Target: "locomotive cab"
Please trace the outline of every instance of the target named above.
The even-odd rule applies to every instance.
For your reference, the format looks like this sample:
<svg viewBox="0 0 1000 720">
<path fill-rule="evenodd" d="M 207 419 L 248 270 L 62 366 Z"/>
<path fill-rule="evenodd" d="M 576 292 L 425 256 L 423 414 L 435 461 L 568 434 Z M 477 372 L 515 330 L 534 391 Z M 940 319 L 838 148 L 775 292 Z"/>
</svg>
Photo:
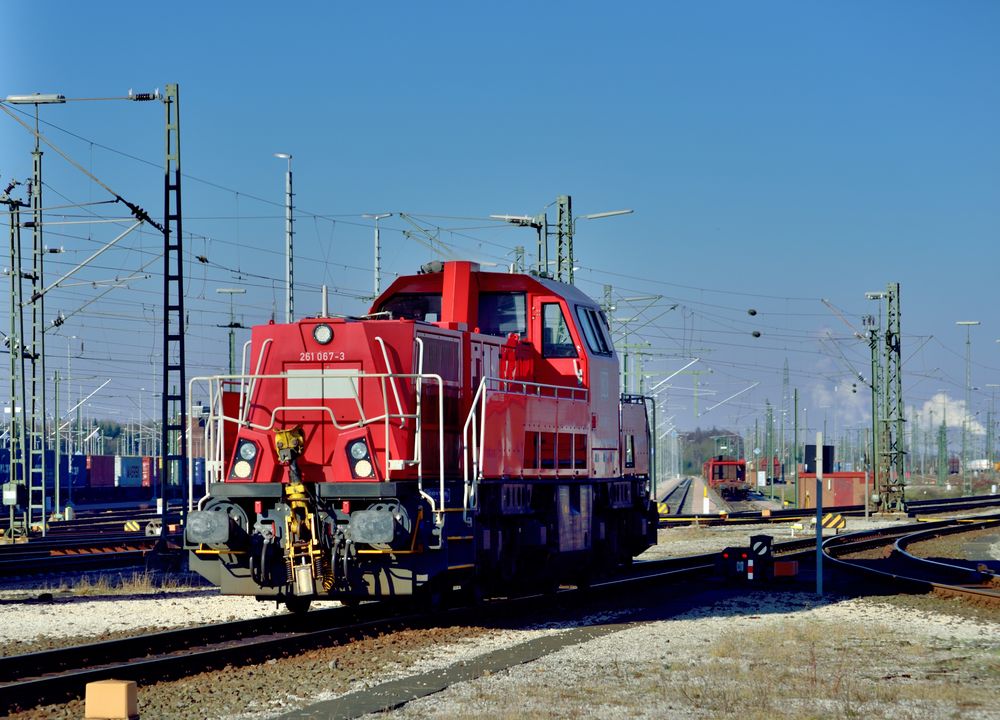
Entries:
<svg viewBox="0 0 1000 720">
<path fill-rule="evenodd" d="M 279 599 L 298 607 L 315 597 L 349 600 L 397 597 L 455 587 L 528 585 L 625 563 L 655 540 L 655 515 L 649 507 L 650 445 L 645 399 L 618 396 L 618 365 L 606 319 L 597 304 L 574 287 L 536 276 L 482 272 L 474 262 L 434 263 L 416 275 L 400 277 L 378 298 L 365 318 L 306 318 L 295 323 L 254 326 L 240 376 L 200 378 L 210 399 L 206 446 L 207 494 L 190 514 L 185 536 L 192 567 L 229 593 Z"/>
</svg>

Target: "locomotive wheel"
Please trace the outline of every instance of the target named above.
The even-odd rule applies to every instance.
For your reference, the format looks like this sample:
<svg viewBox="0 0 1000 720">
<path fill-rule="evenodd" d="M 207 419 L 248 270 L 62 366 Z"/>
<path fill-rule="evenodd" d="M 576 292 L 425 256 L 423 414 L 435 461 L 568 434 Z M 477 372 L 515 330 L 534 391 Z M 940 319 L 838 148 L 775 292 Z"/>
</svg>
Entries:
<svg viewBox="0 0 1000 720">
<path fill-rule="evenodd" d="M 434 579 L 415 593 L 413 597 L 413 601 L 420 612 L 429 613 L 433 614 L 439 612 L 444 608 L 446 592 L 440 579 Z"/>
<path fill-rule="evenodd" d="M 484 591 L 481 583 L 478 578 L 474 578 L 462 585 L 461 589 L 452 591 L 451 603 L 461 607 L 477 607 L 482 605 L 484 600 Z"/>
<path fill-rule="evenodd" d="M 285 599 L 285 606 L 288 611 L 296 615 L 302 615 L 309 611 L 311 603 L 311 598 L 300 596 L 291 596 Z"/>
<path fill-rule="evenodd" d="M 542 572 L 540 578 L 540 589 L 543 594 L 549 596 L 555 596 L 558 592 L 561 586 L 559 569 L 555 559 L 551 553 L 547 553 L 542 565 Z"/>
</svg>

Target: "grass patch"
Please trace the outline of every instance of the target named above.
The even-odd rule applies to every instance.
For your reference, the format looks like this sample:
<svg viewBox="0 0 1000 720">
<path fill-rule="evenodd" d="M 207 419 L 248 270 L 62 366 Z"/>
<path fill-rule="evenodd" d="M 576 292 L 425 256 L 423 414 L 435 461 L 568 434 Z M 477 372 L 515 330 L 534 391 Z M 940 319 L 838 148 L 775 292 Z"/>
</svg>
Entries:
<svg viewBox="0 0 1000 720">
<path fill-rule="evenodd" d="M 909 640 L 910 629 L 866 620 L 857 622 L 827 621 L 813 617 L 792 618 L 752 628 L 741 622 L 732 633 L 673 638 L 657 648 L 658 653 L 618 651 L 605 654 L 597 653 L 571 676 L 544 670 L 511 670 L 522 677 L 515 695 L 507 683 L 471 683 L 456 700 L 462 711 L 443 715 L 450 718 L 517 717 L 522 719 L 575 717 L 652 718 L 730 718 L 741 720 L 844 718 L 899 720 L 977 717 L 994 710 L 995 688 L 1000 678 L 1000 656 L 990 638 L 969 642 L 935 638 L 919 632 Z"/>
<path fill-rule="evenodd" d="M 776 717 L 807 718 L 828 715 L 845 718 L 914 717 L 949 717 L 992 706 L 992 691 L 1000 677 L 1000 658 L 985 647 L 956 647 L 907 641 L 905 630 L 869 624 L 830 623 L 802 621 L 787 622 L 779 629 L 751 629 L 715 640 L 709 647 L 705 658 L 675 687 L 679 695 L 692 708 L 715 717 L 739 717 L 743 720 Z"/>
<path fill-rule="evenodd" d="M 126 573 L 109 573 L 87 574 L 75 578 L 61 579 L 57 585 L 51 585 L 45 588 L 50 592 L 84 597 L 126 595 L 156 594 L 161 592 L 194 589 L 204 586 L 189 577 L 143 570 Z"/>
</svg>

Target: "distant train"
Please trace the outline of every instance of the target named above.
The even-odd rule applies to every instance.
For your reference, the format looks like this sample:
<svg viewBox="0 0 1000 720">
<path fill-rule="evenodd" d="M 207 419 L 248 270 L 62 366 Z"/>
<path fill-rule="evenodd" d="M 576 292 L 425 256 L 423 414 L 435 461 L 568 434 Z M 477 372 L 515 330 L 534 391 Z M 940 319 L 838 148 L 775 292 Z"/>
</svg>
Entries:
<svg viewBox="0 0 1000 720">
<path fill-rule="evenodd" d="M 419 274 L 397 278 L 363 318 L 311 317 L 293 323 L 254 326 L 240 375 L 193 379 L 192 394 L 209 397 L 206 434 L 208 493 L 188 515 L 186 538 L 191 567 L 227 593 L 276 600 L 299 612 L 315 597 L 351 601 L 419 596 L 438 598 L 451 591 L 507 592 L 514 587 L 552 585 L 563 579 L 578 582 L 630 561 L 656 541 L 657 515 L 650 502 L 651 464 L 647 398 L 618 395 L 619 365 L 601 306 L 572 286 L 534 275 L 481 272 L 475 263 L 458 261 L 426 265 Z"/>
<path fill-rule="evenodd" d="M 709 459 L 703 464 L 702 475 L 707 485 L 717 492 L 723 499 L 732 500 L 743 500 L 747 498 L 751 489 L 746 477 L 746 460 L 733 458 L 720 455 Z"/>
</svg>

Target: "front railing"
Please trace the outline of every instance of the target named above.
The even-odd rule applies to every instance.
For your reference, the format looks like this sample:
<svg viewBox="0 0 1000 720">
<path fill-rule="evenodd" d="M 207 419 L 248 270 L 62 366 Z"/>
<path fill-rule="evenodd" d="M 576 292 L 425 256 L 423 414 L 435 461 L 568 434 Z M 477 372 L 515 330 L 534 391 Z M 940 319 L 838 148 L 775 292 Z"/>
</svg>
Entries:
<svg viewBox="0 0 1000 720">
<path fill-rule="evenodd" d="M 280 414 L 287 412 L 318 412 L 330 427 L 342 431 L 381 424 L 385 451 L 384 478 L 389 480 L 393 471 L 416 466 L 419 492 L 429 503 L 437 524 L 443 522 L 441 515 L 445 511 L 444 454 L 444 395 L 442 377 L 433 373 L 365 373 L 361 371 L 337 370 L 336 375 L 318 368 L 315 372 L 298 370 L 293 373 L 224 375 L 195 377 L 189 381 L 189 404 L 196 397 L 208 397 L 208 412 L 205 425 L 205 449 L 206 496 L 200 499 L 199 508 L 207 495 L 209 484 L 225 479 L 224 435 L 227 424 L 268 432 L 280 427 Z M 350 421 L 338 420 L 332 408 L 325 404 L 284 404 L 265 408 L 256 397 L 267 382 L 286 383 L 290 380 L 316 380 L 321 384 L 333 378 L 350 386 L 352 396 L 336 398 L 340 400 L 353 400 L 357 411 L 356 419 Z M 437 389 L 438 470 L 437 475 L 438 499 L 424 490 L 422 399 L 425 383 L 432 383 Z M 391 430 L 392 426 L 405 427 L 408 422 L 413 425 L 413 452 L 397 458 L 392 458 Z M 224 386 L 238 384 L 240 389 L 240 407 L 235 417 L 225 414 L 222 401 Z M 379 408 L 374 415 L 367 412 L 358 391 L 359 386 L 371 387 L 373 381 L 380 390 L 381 403 L 367 398 L 369 411 L 374 407 Z M 398 385 L 412 380 L 414 391 L 414 412 L 405 412 Z M 193 507 L 193 470 L 189 475 L 189 496 Z M 251 420 L 251 406 L 257 407 L 257 423 Z M 264 411 L 263 422 L 260 417 L 260 410 Z"/>
</svg>

